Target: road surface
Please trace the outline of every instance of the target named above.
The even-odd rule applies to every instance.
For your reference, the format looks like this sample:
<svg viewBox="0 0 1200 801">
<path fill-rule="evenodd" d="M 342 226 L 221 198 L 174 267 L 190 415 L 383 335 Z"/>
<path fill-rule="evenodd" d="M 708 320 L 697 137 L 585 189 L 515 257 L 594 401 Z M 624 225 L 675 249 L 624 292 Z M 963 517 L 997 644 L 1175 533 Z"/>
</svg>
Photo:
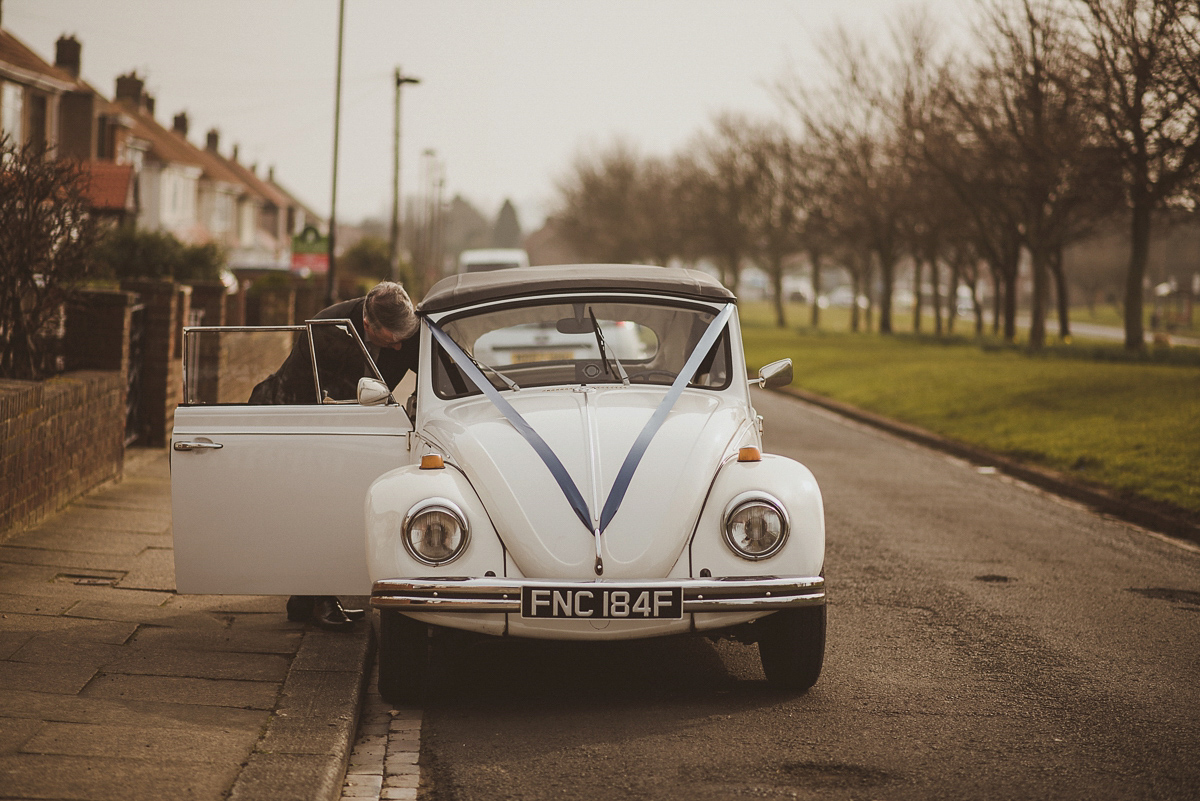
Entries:
<svg viewBox="0 0 1200 801">
<path fill-rule="evenodd" d="M 839 419 L 784 396 L 757 393 L 755 406 L 766 418 L 766 448 L 808 463 L 824 489 L 828 526 L 829 636 L 824 674 L 814 689 L 801 697 L 773 690 L 763 680 L 754 646 L 694 639 L 607 645 L 495 642 L 444 654 L 445 687 L 426 707 L 422 739 L 422 798 L 438 801 L 485 799 L 790 799 L 1197 798 L 1200 786 L 1200 550 L 1100 516 L 1001 476 Z"/>
</svg>

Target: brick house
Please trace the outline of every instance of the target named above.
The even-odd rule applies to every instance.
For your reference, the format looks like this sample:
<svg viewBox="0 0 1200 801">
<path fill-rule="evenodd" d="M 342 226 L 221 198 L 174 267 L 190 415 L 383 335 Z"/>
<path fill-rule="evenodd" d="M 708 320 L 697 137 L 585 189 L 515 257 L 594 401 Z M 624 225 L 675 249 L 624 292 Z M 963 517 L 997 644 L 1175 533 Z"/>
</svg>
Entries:
<svg viewBox="0 0 1200 801">
<path fill-rule="evenodd" d="M 199 161 L 202 171 L 197 187 L 197 239 L 204 242 L 215 242 L 234 254 L 242 247 L 244 226 L 239 211 L 245 197 L 253 192 L 225 163 L 210 147 L 196 148 L 188 141 L 189 121 L 187 112 L 180 112 L 173 117 L 172 134 L 192 150 Z M 214 143 L 214 131 L 208 134 L 210 146 Z"/>
<path fill-rule="evenodd" d="M 42 146 L 50 153 L 57 147 L 62 96 L 76 88 L 76 80 L 71 74 L 49 64 L 9 32 L 0 29 L 0 133 L 8 136 L 21 146 L 30 143 Z"/>
<path fill-rule="evenodd" d="M 326 228 L 327 222 L 289 190 L 276 181 L 273 167 L 269 167 L 266 182 L 287 199 L 288 204 L 284 220 L 284 229 L 290 237 L 300 234 L 306 226 L 311 225 L 324 232 Z"/>
<path fill-rule="evenodd" d="M 275 182 L 273 170 L 260 177 L 256 166 L 240 163 L 236 145 L 230 158 L 219 153 L 219 132 L 210 129 L 202 148 L 189 142 L 189 120 L 186 111 L 176 115 L 169 128 L 156 120 L 154 98 L 146 92 L 144 79 L 135 70 L 116 79 L 114 100 L 109 100 L 81 77 L 82 45 L 74 36 L 62 36 L 56 42 L 54 64 L 50 64 L 9 32 L 0 29 L 0 131 L 21 143 L 32 142 L 44 145 L 49 156 L 76 159 L 88 180 L 87 191 L 94 212 L 112 223 L 133 222 L 142 229 L 168 232 L 189 244 L 217 243 L 229 251 L 231 266 L 262 269 L 288 269 L 291 258 L 291 237 L 309 224 L 324 225 L 312 210 Z"/>
<path fill-rule="evenodd" d="M 215 130 L 209 132 L 208 151 L 218 158 L 247 186 L 249 191 L 243 197 L 240 209 L 242 239 L 240 249 L 231 254 L 230 263 L 233 268 L 263 268 L 290 269 L 291 243 L 288 220 L 296 214 L 288 211 L 293 206 L 289 197 L 257 174 L 257 165 L 246 166 L 238 160 L 238 146 L 234 145 L 231 157 L 225 158 L 219 155 L 219 133 Z"/>
</svg>

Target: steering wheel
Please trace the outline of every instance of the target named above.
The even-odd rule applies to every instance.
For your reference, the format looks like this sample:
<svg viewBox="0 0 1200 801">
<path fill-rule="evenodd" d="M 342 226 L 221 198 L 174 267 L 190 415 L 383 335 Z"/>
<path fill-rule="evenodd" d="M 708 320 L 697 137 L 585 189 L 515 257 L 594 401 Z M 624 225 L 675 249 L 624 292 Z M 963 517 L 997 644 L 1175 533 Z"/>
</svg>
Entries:
<svg viewBox="0 0 1200 801">
<path fill-rule="evenodd" d="M 657 375 L 662 376 L 667 378 L 669 383 L 673 382 L 677 376 L 677 373 L 669 370 L 661 369 L 649 369 L 630 374 L 630 382 L 650 383 L 651 377 Z"/>
</svg>

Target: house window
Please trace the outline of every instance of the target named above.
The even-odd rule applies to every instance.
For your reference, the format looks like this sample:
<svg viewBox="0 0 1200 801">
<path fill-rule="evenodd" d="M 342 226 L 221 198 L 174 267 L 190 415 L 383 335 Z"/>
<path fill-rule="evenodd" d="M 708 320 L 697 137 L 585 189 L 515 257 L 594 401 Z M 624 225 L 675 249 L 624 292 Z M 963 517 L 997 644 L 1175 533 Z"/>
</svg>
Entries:
<svg viewBox="0 0 1200 801">
<path fill-rule="evenodd" d="M 43 150 L 48 146 L 47 133 L 47 124 L 48 104 L 46 95 L 31 92 L 29 108 L 29 131 L 28 142 Z"/>
<path fill-rule="evenodd" d="M 216 229 L 222 233 L 228 232 L 233 226 L 233 200 L 228 194 L 220 193 L 216 199 L 217 206 L 216 223 Z"/>
<path fill-rule="evenodd" d="M 21 85 L 5 81 L 0 97 L 0 133 L 8 135 L 16 145 L 24 144 L 24 138 L 22 134 L 22 124 L 24 92 Z"/>
</svg>

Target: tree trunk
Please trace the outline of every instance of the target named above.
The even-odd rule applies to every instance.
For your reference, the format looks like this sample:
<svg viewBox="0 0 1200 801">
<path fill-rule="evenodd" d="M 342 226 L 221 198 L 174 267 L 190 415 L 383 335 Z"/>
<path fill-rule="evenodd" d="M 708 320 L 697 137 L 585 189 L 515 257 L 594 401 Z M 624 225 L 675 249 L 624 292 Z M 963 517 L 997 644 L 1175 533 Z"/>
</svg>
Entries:
<svg viewBox="0 0 1200 801">
<path fill-rule="evenodd" d="M 921 330 L 921 318 L 923 310 L 922 295 L 923 261 L 918 257 L 914 257 L 913 262 L 913 292 L 914 296 L 913 315 L 913 332 L 918 334 Z"/>
<path fill-rule="evenodd" d="M 953 261 L 950 265 L 950 282 L 946 298 L 946 329 L 948 335 L 953 335 L 957 316 L 957 294 L 960 281 L 960 268 L 957 261 Z"/>
<path fill-rule="evenodd" d="M 860 330 L 860 311 L 857 300 L 861 290 L 862 278 L 864 269 L 861 262 L 851 274 L 852 282 L 852 294 L 853 298 L 851 306 L 850 325 L 851 332 L 856 333 Z"/>
<path fill-rule="evenodd" d="M 979 295 L 978 280 L 971 281 L 971 298 L 975 321 L 974 332 L 976 338 L 982 338 L 984 331 L 984 320 L 983 305 Z"/>
<path fill-rule="evenodd" d="M 1031 250 L 1031 267 L 1033 279 L 1033 294 L 1031 302 L 1031 311 L 1028 348 L 1033 351 L 1041 350 L 1045 343 L 1046 305 L 1048 284 L 1047 275 L 1046 255 L 1042 246 Z"/>
<path fill-rule="evenodd" d="M 931 290 L 931 304 L 934 314 L 935 334 L 940 337 L 944 332 L 944 327 L 942 314 L 940 284 L 940 266 L 935 252 L 931 252 L 929 262 Z"/>
<path fill-rule="evenodd" d="M 1135 198 L 1132 211 L 1131 244 L 1131 256 L 1126 281 L 1124 300 L 1125 346 L 1126 350 L 1139 351 L 1144 349 L 1143 294 L 1143 284 L 1148 258 L 1151 234 L 1151 205 L 1147 198 Z"/>
<path fill-rule="evenodd" d="M 783 271 L 782 258 L 772 256 L 770 268 L 777 328 L 786 328 L 786 318 L 782 284 Z"/>
<path fill-rule="evenodd" d="M 721 264 L 722 282 L 730 291 L 737 292 L 737 284 L 739 276 L 739 270 L 740 256 L 735 253 L 727 253 Z"/>
<path fill-rule="evenodd" d="M 853 301 L 851 305 L 850 328 L 851 332 L 856 333 L 860 331 L 862 315 L 858 302 L 859 295 L 865 294 L 865 287 L 868 280 L 870 264 L 870 253 L 851 252 L 846 259 L 854 265 L 851 271 Z"/>
<path fill-rule="evenodd" d="M 863 255 L 863 276 L 861 280 L 862 294 L 866 298 L 865 319 L 865 328 L 867 332 L 872 331 L 875 302 L 873 291 L 873 269 L 872 254 L 866 250 Z"/>
<path fill-rule="evenodd" d="M 1004 326 L 1003 337 L 1005 342 L 1014 343 L 1016 336 L 1017 286 L 1018 272 L 1016 263 L 1011 263 L 1004 272 Z"/>
<path fill-rule="evenodd" d="M 895 271 L 895 266 L 890 253 L 880 252 L 881 286 L 879 317 L 879 330 L 881 334 L 893 334 L 892 315 L 893 288 Z"/>
<path fill-rule="evenodd" d="M 995 265 L 989 265 L 991 274 L 993 287 L 992 310 L 993 315 L 992 334 L 994 337 L 1000 335 L 1002 314 L 1002 306 L 1005 289 L 1005 284 L 1003 280 L 1003 272 Z"/>
<path fill-rule="evenodd" d="M 819 300 L 821 292 L 821 252 L 814 250 L 810 250 L 809 255 L 811 266 L 811 279 L 813 296 L 811 306 L 811 327 L 815 330 L 819 329 L 820 315 L 820 309 Z"/>
<path fill-rule="evenodd" d="M 1061 245 L 1055 245 L 1049 253 L 1049 264 L 1055 287 L 1058 317 L 1059 321 L 1059 336 L 1062 341 L 1069 341 L 1070 337 L 1069 304 L 1068 287 L 1063 266 L 1063 250 Z"/>
</svg>

